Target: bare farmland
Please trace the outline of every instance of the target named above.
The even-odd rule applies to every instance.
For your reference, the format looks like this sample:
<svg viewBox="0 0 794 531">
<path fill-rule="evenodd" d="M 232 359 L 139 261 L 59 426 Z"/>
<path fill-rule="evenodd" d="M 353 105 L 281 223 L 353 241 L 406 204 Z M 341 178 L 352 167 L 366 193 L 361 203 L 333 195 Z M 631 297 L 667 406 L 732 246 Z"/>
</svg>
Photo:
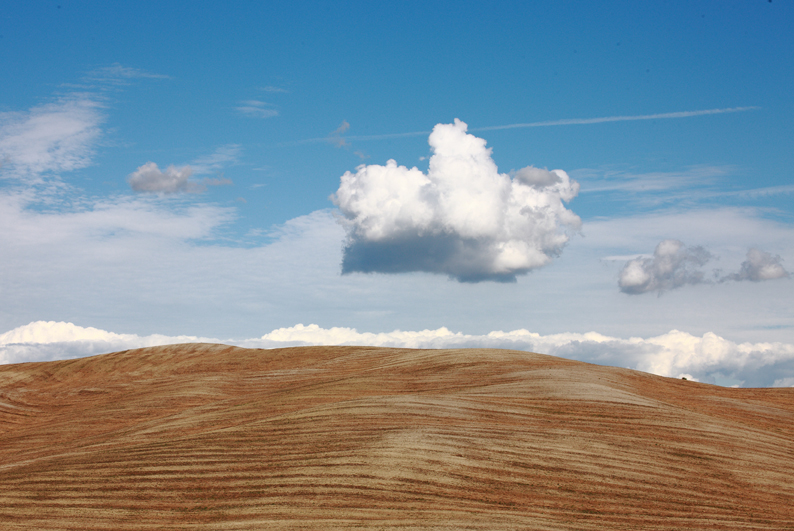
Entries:
<svg viewBox="0 0 794 531">
<path fill-rule="evenodd" d="M 730 389 L 523 352 L 499 350 L 417 350 L 356 347 L 311 347 L 260 351 L 203 343 L 134 350 L 75 360 L 0 366 L 0 526 L 3 530 L 276 529 L 794 529 L 794 389 Z"/>
</svg>

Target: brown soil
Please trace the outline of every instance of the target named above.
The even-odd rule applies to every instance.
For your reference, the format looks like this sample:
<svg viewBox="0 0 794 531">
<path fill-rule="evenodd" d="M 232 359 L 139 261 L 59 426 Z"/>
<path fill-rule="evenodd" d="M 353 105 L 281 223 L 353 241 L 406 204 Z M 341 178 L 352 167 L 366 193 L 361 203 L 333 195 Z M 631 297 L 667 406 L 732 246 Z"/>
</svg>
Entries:
<svg viewBox="0 0 794 531">
<path fill-rule="evenodd" d="M 496 350 L 416 350 L 355 347 L 315 347 L 269 350 L 243 349 L 221 345 L 191 344 L 135 350 L 75 360 L 0 366 L 0 529 L 113 529 L 577 529 L 794 529 L 794 389 L 730 389 L 523 352 Z"/>
</svg>

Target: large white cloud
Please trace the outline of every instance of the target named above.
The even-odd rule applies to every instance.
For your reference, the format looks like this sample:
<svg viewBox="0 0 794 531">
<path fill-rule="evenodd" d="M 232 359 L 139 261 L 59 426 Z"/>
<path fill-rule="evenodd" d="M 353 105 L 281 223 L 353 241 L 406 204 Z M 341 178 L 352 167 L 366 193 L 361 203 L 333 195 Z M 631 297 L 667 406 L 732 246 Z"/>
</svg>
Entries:
<svg viewBox="0 0 794 531">
<path fill-rule="evenodd" d="M 508 332 L 496 331 L 481 335 L 472 335 L 452 332 L 446 328 L 418 331 L 395 331 L 387 333 L 360 333 L 356 329 L 343 327 L 323 328 L 316 325 L 299 325 L 277 329 L 258 338 L 239 340 L 222 340 L 191 336 L 180 336 L 117 334 L 94 328 L 79 327 L 71 323 L 38 321 L 15 329 L 0 335 L 0 364 L 73 358 L 139 347 L 192 342 L 220 342 L 248 347 L 265 348 L 311 345 L 359 345 L 410 348 L 503 348 L 544 353 L 593 363 L 631 368 L 669 377 L 687 377 L 709 382 L 733 383 L 751 386 L 794 385 L 794 345 L 783 343 L 735 343 L 709 332 L 699 337 L 676 330 L 651 338 L 618 338 L 596 333 L 567 333 L 543 335 L 523 329 Z"/>
<path fill-rule="evenodd" d="M 391 160 L 385 165 L 362 165 L 342 176 L 340 188 L 332 198 L 345 217 L 344 223 L 349 238 L 344 254 L 342 273 L 361 272 L 395 273 L 417 271 L 446 274 L 461 281 L 497 280 L 514 281 L 516 276 L 545 265 L 564 248 L 572 232 L 580 228 L 580 218 L 562 204 L 576 197 L 579 185 L 562 170 L 548 171 L 530 167 L 518 171 L 513 177 L 499 172 L 485 140 L 466 133 L 467 125 L 456 119 L 454 124 L 437 124 L 428 140 L 433 152 L 427 174 L 414 167 L 410 169 Z"/>
</svg>

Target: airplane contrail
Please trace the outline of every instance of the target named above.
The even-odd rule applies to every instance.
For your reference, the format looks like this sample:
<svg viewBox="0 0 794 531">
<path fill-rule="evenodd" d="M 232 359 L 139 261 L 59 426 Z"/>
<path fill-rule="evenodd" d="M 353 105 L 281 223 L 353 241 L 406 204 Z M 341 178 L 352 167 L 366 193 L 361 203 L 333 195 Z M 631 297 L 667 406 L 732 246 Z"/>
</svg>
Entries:
<svg viewBox="0 0 794 531">
<path fill-rule="evenodd" d="M 590 118 L 578 118 L 513 124 L 470 128 L 469 132 L 480 131 L 489 131 L 510 129 L 572 125 L 583 125 L 613 122 L 649 120 L 684 118 L 709 115 L 742 112 L 761 109 L 755 105 L 754 106 L 740 107 L 686 111 L 641 115 L 626 115 Z M 431 131 L 418 131 L 414 132 L 368 135 L 348 135 L 341 138 L 348 140 L 364 141 L 371 140 L 378 140 L 430 135 Z M 329 137 L 320 137 L 290 142 L 281 143 L 281 146 L 334 141 Z"/>
<path fill-rule="evenodd" d="M 514 124 L 498 126 L 489 126 L 470 129 L 474 131 L 500 130 L 505 129 L 551 126 L 566 125 L 580 125 L 610 122 L 629 121 L 663 119 L 684 118 L 697 116 L 739 112 L 761 109 L 753 105 L 748 107 L 740 107 L 676 112 L 645 115 L 636 115 L 603 117 L 582 119 L 568 119 Z"/>
</svg>

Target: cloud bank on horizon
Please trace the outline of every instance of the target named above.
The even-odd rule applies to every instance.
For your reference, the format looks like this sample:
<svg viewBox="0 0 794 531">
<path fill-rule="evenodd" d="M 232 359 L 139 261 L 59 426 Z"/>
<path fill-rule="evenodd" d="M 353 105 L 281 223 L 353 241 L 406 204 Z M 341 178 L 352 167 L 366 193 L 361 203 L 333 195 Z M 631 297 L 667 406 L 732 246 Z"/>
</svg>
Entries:
<svg viewBox="0 0 794 531">
<path fill-rule="evenodd" d="M 767 386 L 780 387 L 794 386 L 794 345 L 783 343 L 735 343 L 709 332 L 700 337 L 676 330 L 651 338 L 618 338 L 595 333 L 568 333 L 544 335 L 521 329 L 508 332 L 496 331 L 479 336 L 452 332 L 446 328 L 418 331 L 395 331 L 388 333 L 360 333 L 355 328 L 337 327 L 325 329 L 313 324 L 276 329 L 258 338 L 238 340 L 220 340 L 208 337 L 120 334 L 89 327 L 80 327 L 71 323 L 38 321 L 19 327 L 0 335 L 0 364 L 69 359 L 129 349 L 171 344 L 204 342 L 223 343 L 249 348 L 277 348 L 318 345 L 353 345 L 404 348 L 499 348 L 537 352 L 596 364 L 620 366 L 667 377 L 686 378 L 703 382 L 755 387 Z"/>
<path fill-rule="evenodd" d="M 342 265 L 343 274 L 355 272 L 401 273 L 418 271 L 445 274 L 462 282 L 476 282 L 487 280 L 514 282 L 516 277 L 547 264 L 562 251 L 572 232 L 580 229 L 581 219 L 562 203 L 572 201 L 580 187 L 562 170 L 550 171 L 532 167 L 523 168 L 511 176 L 498 171 L 484 140 L 467 133 L 467 124 L 455 118 L 454 124 L 436 124 L 428 140 L 432 152 L 427 173 L 389 161 L 384 165 L 361 165 L 354 172 L 346 172 L 341 179 L 341 185 L 332 198 L 344 216 L 343 222 L 348 234 Z"/>
</svg>

